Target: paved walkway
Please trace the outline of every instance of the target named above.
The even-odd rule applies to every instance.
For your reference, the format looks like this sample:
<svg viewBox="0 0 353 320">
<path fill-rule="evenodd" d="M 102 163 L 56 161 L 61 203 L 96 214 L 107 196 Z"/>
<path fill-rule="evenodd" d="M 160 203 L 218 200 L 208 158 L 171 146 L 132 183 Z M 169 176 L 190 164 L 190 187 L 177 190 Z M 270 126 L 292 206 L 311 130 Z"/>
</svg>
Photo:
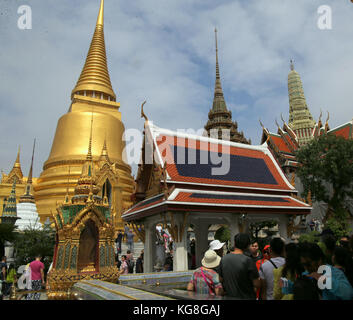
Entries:
<svg viewBox="0 0 353 320">
<path fill-rule="evenodd" d="M 40 301 L 41 300 L 48 300 L 46 293 L 41 293 Z M 9 296 L 5 297 L 4 296 L 3 300 L 10 300 L 9 297 Z M 24 300 L 24 298 L 21 299 Z"/>
</svg>

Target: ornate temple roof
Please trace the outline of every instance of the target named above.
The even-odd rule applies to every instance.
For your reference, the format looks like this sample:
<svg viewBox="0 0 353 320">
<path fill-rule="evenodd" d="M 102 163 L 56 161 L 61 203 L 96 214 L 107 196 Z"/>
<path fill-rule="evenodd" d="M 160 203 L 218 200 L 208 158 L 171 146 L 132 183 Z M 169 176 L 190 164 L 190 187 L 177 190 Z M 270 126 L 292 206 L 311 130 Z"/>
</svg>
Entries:
<svg viewBox="0 0 353 320">
<path fill-rule="evenodd" d="M 146 120 L 144 145 L 152 145 L 154 163 L 153 167 L 145 161 L 140 165 L 137 180 L 136 198 L 137 203 L 123 214 L 122 218 L 126 221 L 132 221 L 146 216 L 171 210 L 193 212 L 221 212 L 239 210 L 253 212 L 309 214 L 312 207 L 296 199 L 297 191 L 287 179 L 271 153 L 266 143 L 256 146 L 222 140 L 178 132 L 160 128 Z M 157 193 L 151 195 L 142 185 L 153 183 L 163 186 L 161 189 L 152 187 Z M 147 159 L 146 151 L 143 147 L 143 159 Z M 153 177 L 155 171 L 163 173 Z M 220 169 L 223 165 L 225 170 Z"/>
<path fill-rule="evenodd" d="M 295 152 L 299 149 L 298 138 L 295 132 L 284 122 L 283 129 L 278 126 L 278 133 L 272 133 L 261 124 L 263 128 L 262 143 L 266 141 L 272 153 L 279 164 L 282 168 L 289 167 L 297 168 L 298 164 L 296 160 Z M 325 134 L 333 134 L 344 137 L 346 139 L 353 139 L 353 118 L 352 120 L 332 129 L 330 129 L 328 122 L 329 116 L 328 116 L 324 126 L 321 121 L 321 113 L 318 121 L 313 128 L 311 139 L 313 139 Z"/>
<path fill-rule="evenodd" d="M 12 168 L 8 175 L 3 175 L 2 183 L 14 183 L 12 182 L 16 179 L 18 184 L 22 184 L 23 175 L 20 162 L 20 147 L 19 147 L 16 159 Z"/>
<path fill-rule="evenodd" d="M 347 139 L 353 139 L 353 118 L 352 120 L 339 126 L 327 131 L 327 133 L 331 133 L 336 135 L 337 136 L 341 136 Z"/>
<path fill-rule="evenodd" d="M 72 92 L 72 98 L 74 94 L 84 95 L 84 91 L 89 91 L 94 92 L 94 95 L 100 98 L 97 94 L 103 94 L 103 99 L 116 101 L 116 96 L 112 87 L 108 70 L 107 63 L 106 51 L 104 37 L 104 0 L 101 0 L 101 4 L 94 33 L 84 66 L 78 81 Z"/>
<path fill-rule="evenodd" d="M 181 182 L 185 184 L 210 185 L 237 188 L 272 190 L 291 192 L 296 191 L 286 179 L 266 145 L 254 146 L 244 144 L 176 132 L 159 128 L 153 125 L 149 124 L 145 130 L 149 130 L 153 138 L 160 164 L 166 163 L 166 171 L 168 175 L 168 180 L 174 182 Z M 219 153 L 223 154 L 222 155 L 226 171 L 226 173 L 216 170 L 219 166 Z"/>
<path fill-rule="evenodd" d="M 218 57 L 217 31 L 215 28 L 216 54 L 216 75 L 213 105 L 208 115 L 209 119 L 205 127 L 208 137 L 212 134 L 211 130 L 215 130 L 217 135 L 217 139 L 222 139 L 222 134 L 221 129 L 226 129 L 230 130 L 230 137 L 223 137 L 227 140 L 248 144 L 251 144 L 250 139 L 249 141 L 244 137 L 243 132 L 239 133 L 237 129 L 237 122 L 232 122 L 232 113 L 227 108 L 221 84 Z"/>
</svg>

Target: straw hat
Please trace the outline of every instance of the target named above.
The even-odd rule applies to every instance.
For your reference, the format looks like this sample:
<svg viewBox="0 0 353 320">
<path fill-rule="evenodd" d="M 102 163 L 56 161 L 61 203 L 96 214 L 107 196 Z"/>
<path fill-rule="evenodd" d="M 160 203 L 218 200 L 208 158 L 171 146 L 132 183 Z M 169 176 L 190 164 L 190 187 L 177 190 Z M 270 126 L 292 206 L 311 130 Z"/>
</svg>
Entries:
<svg viewBox="0 0 353 320">
<path fill-rule="evenodd" d="M 218 266 L 221 260 L 221 258 L 217 255 L 215 251 L 211 250 L 207 250 L 209 251 L 206 251 L 204 257 L 201 262 L 203 267 L 208 268 L 214 268 Z"/>
</svg>

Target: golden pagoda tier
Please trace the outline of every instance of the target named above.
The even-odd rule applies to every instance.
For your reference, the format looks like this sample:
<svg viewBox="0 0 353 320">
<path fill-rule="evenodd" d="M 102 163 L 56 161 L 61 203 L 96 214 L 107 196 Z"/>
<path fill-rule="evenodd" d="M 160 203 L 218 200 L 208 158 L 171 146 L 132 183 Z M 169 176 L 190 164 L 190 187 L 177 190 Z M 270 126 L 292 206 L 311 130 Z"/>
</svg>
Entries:
<svg viewBox="0 0 353 320">
<path fill-rule="evenodd" d="M 97 172 L 97 185 L 103 193 L 103 185 L 107 183 L 111 209 L 116 218 L 116 227 L 122 228 L 121 212 L 132 205 L 130 197 L 134 189 L 134 180 L 131 174 L 131 168 L 127 163 L 124 149 L 123 134 L 125 129 L 121 119 L 120 103 L 116 101 L 116 96 L 112 88 L 108 71 L 104 38 L 104 27 L 103 23 L 104 9 L 104 0 L 102 0 L 95 30 L 84 67 L 77 83 L 71 94 L 72 103 L 67 113 L 59 119 L 50 154 L 48 159 L 43 166 L 43 170 L 34 187 L 36 203 L 41 221 L 45 221 L 47 217 L 51 217 L 51 212 L 55 212 L 57 204 L 63 202 L 67 193 L 72 196 L 86 158 L 87 146 L 91 128 L 91 119 L 94 119 L 92 126 L 92 160 Z M 109 154 L 109 158 L 104 155 Z"/>
</svg>

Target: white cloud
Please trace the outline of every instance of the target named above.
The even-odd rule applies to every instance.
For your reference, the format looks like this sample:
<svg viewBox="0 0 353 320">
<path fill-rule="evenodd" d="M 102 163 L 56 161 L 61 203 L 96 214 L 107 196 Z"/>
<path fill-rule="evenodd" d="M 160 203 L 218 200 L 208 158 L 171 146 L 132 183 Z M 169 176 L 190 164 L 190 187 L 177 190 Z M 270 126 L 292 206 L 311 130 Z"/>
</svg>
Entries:
<svg viewBox="0 0 353 320">
<path fill-rule="evenodd" d="M 138 115 L 141 102 L 146 99 L 146 112 L 156 125 L 173 129 L 182 128 L 202 128 L 207 120 L 207 114 L 212 105 L 215 72 L 214 27 L 218 28 L 219 51 L 221 78 L 227 104 L 233 113 L 233 119 L 237 121 L 239 130 L 254 143 L 259 143 L 261 138 L 261 128 L 258 122 L 259 117 L 269 130 L 276 130 L 274 119 L 280 120 L 280 112 L 288 120 L 287 75 L 289 71 L 289 58 L 295 59 L 295 67 L 302 77 L 308 105 L 316 120 L 321 109 L 330 111 L 330 126 L 334 127 L 351 119 L 353 95 L 351 88 L 353 69 L 352 59 L 353 53 L 353 28 L 351 21 L 353 6 L 350 1 L 327 1 L 333 11 L 333 29 L 324 31 L 317 29 L 317 8 L 323 1 L 306 1 L 260 0 L 256 1 L 164 0 L 107 1 L 105 13 L 105 36 L 109 67 L 112 83 L 121 105 L 122 117 L 126 128 L 143 128 L 143 122 Z M 0 0 L 0 40 L 3 45 L 0 54 L 0 120 L 0 147 L 1 151 L 0 167 L 6 171 L 10 169 L 16 156 L 18 143 L 22 145 L 22 163 L 26 176 L 30 160 L 33 138 L 37 137 L 35 176 L 39 176 L 43 164 L 49 154 L 58 118 L 67 112 L 70 104 L 70 94 L 81 72 L 94 29 L 99 1 L 71 0 L 26 1 L 33 9 L 33 30 L 21 31 L 17 29 L 17 8 L 22 1 Z"/>
</svg>

